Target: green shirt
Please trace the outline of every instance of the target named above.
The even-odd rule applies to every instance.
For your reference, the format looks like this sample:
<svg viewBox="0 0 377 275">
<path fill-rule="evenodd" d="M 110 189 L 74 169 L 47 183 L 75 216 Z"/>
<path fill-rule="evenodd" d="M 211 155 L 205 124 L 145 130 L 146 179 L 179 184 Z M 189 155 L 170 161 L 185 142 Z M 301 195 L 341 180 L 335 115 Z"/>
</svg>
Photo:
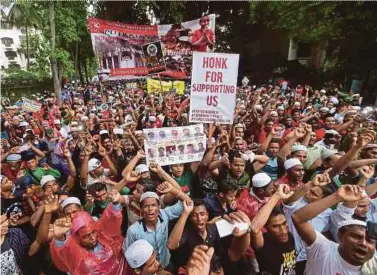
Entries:
<svg viewBox="0 0 377 275">
<path fill-rule="evenodd" d="M 182 189 L 182 191 L 188 194 L 190 194 L 190 190 L 192 190 L 192 183 L 193 173 L 191 169 L 189 168 L 188 170 L 184 171 L 184 172 L 181 177 L 174 177 L 174 174 L 173 177 L 175 179 Z"/>
<path fill-rule="evenodd" d="M 46 175 L 50 175 L 54 177 L 56 180 L 60 179 L 61 175 L 61 174 L 58 170 L 50 168 L 51 169 L 45 170 L 44 168 L 38 167 L 33 171 L 29 169 L 26 170 L 26 175 L 30 175 L 32 179 L 33 182 L 37 184 L 40 184 L 40 181 L 42 177 Z"/>
</svg>

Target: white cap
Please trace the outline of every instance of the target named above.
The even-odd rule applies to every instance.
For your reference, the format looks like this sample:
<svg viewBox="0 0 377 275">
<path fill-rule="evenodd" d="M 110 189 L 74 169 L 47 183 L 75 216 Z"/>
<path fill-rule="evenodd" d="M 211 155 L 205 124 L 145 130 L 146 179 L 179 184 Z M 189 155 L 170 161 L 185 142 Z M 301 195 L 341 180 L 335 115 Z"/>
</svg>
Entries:
<svg viewBox="0 0 377 275">
<path fill-rule="evenodd" d="M 145 264 L 152 255 L 154 250 L 153 246 L 150 244 L 144 239 L 139 239 L 133 243 L 124 251 L 124 255 L 130 267 L 134 269 L 138 268 Z"/>
<path fill-rule="evenodd" d="M 81 121 L 85 121 L 89 120 L 89 117 L 87 116 L 82 116 L 81 119 Z"/>
<path fill-rule="evenodd" d="M 60 120 L 59 119 L 55 119 L 54 122 L 54 124 L 61 124 Z"/>
<path fill-rule="evenodd" d="M 259 188 L 262 187 L 267 186 L 272 180 L 269 175 L 266 175 L 268 174 L 261 172 L 263 173 L 258 173 L 253 176 L 252 179 L 252 183 L 253 187 Z"/>
<path fill-rule="evenodd" d="M 279 110 L 284 110 L 284 106 L 280 106 L 276 109 Z"/>
<path fill-rule="evenodd" d="M 329 112 L 329 108 L 327 107 L 322 107 L 318 110 L 325 112 Z"/>
<path fill-rule="evenodd" d="M 339 104 L 339 100 L 335 97 L 332 96 L 332 98 L 331 96 L 329 101 L 335 105 L 338 105 Z"/>
<path fill-rule="evenodd" d="M 90 172 L 96 169 L 102 165 L 100 161 L 99 160 L 95 158 L 91 158 L 88 162 L 88 172 Z"/>
<path fill-rule="evenodd" d="M 334 150 L 326 149 L 328 148 L 323 148 L 321 152 L 321 156 L 322 160 L 324 160 L 338 153 L 338 151 Z"/>
<path fill-rule="evenodd" d="M 356 225 L 360 226 L 367 227 L 367 223 L 366 222 L 354 219 L 349 219 L 344 221 L 343 221 L 338 224 L 338 230 L 343 227 L 346 226 L 352 225 Z"/>
<path fill-rule="evenodd" d="M 285 170 L 288 170 L 295 166 L 299 165 L 302 166 L 302 164 L 300 160 L 296 158 L 293 158 L 289 159 L 284 162 L 284 166 Z"/>
<path fill-rule="evenodd" d="M 118 128 L 114 128 L 113 131 L 114 134 L 119 135 L 123 135 L 124 131 L 123 129 Z"/>
<path fill-rule="evenodd" d="M 154 116 L 150 116 L 149 119 L 150 122 L 155 122 L 156 121 L 156 117 Z"/>
<path fill-rule="evenodd" d="M 101 130 L 99 133 L 99 135 L 108 134 L 110 133 L 106 130 Z"/>
<path fill-rule="evenodd" d="M 307 152 L 307 147 L 304 145 L 300 144 L 296 144 L 292 146 L 292 154 L 293 152 L 302 151 Z"/>
<path fill-rule="evenodd" d="M 40 185 L 43 187 L 46 183 L 50 181 L 54 181 L 56 180 L 54 176 L 50 175 L 46 175 L 42 177 L 40 181 Z"/>
<path fill-rule="evenodd" d="M 74 127 L 79 125 L 77 121 L 72 121 L 70 124 L 70 126 Z"/>
<path fill-rule="evenodd" d="M 140 164 L 136 166 L 135 169 L 136 172 L 141 174 L 142 173 L 149 171 L 149 167 L 148 169 L 147 165 L 143 164 Z"/>
<path fill-rule="evenodd" d="M 270 116 L 276 116 L 279 114 L 275 111 L 271 111 L 270 114 Z"/>
<path fill-rule="evenodd" d="M 339 135 L 339 134 L 336 130 L 330 129 L 332 130 L 325 130 L 325 134 L 330 134 Z"/>
<path fill-rule="evenodd" d="M 325 89 L 321 89 L 320 92 L 320 93 L 325 94 L 326 94 L 326 90 Z"/>
<path fill-rule="evenodd" d="M 29 126 L 28 122 L 24 121 L 23 121 L 19 123 L 20 128 L 21 127 L 25 127 Z"/>
<path fill-rule="evenodd" d="M 145 199 L 150 198 L 154 198 L 158 200 L 158 202 L 160 198 L 159 197 L 155 192 L 148 192 L 150 191 L 143 193 L 140 198 L 140 202 L 141 202 Z"/>
<path fill-rule="evenodd" d="M 64 200 L 63 201 L 60 206 L 61 206 L 61 209 L 63 209 L 67 206 L 71 204 L 77 204 L 81 206 L 81 204 L 80 200 L 76 197 L 69 197 Z"/>
</svg>

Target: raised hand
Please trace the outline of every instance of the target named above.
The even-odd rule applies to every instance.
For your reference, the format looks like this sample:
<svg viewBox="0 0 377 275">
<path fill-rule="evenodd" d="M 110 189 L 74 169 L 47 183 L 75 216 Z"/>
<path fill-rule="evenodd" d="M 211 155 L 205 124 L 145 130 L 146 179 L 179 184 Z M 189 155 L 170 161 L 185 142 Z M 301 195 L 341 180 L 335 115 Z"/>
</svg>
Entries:
<svg viewBox="0 0 377 275">
<path fill-rule="evenodd" d="M 373 166 L 364 166 L 360 168 L 359 171 L 361 175 L 364 179 L 368 179 L 372 177 L 374 175 L 375 169 Z"/>
<path fill-rule="evenodd" d="M 230 162 L 228 156 L 227 152 L 226 154 L 225 152 L 224 155 L 223 155 L 221 160 L 222 164 L 228 167 L 230 166 Z"/>
<path fill-rule="evenodd" d="M 361 147 L 365 147 L 367 145 L 373 140 L 374 140 L 375 136 L 376 136 L 376 132 L 369 130 L 365 130 L 367 131 L 363 131 L 359 136 L 357 141 L 357 145 Z"/>
<path fill-rule="evenodd" d="M 336 192 L 339 197 L 344 201 L 352 202 L 357 201 L 364 199 L 367 195 L 364 189 L 364 188 L 361 187 L 356 185 L 342 185 Z"/>
<path fill-rule="evenodd" d="M 188 262 L 186 267 L 186 271 L 187 275 L 205 275 L 209 274 L 210 270 L 210 265 L 212 257 L 214 253 L 214 249 L 213 247 L 209 247 L 205 245 L 200 245 L 195 247 L 193 252 Z"/>
<path fill-rule="evenodd" d="M 289 186 L 285 184 L 280 184 L 277 189 L 276 194 L 281 200 L 285 200 L 292 196 L 294 192 L 290 190 Z"/>
<path fill-rule="evenodd" d="M 330 183 L 331 183 L 331 179 L 328 173 L 322 173 L 324 174 L 319 174 L 315 176 L 312 182 L 313 186 L 324 186 Z"/>
<path fill-rule="evenodd" d="M 140 149 L 137 153 L 136 157 L 139 157 L 137 158 L 142 159 L 146 157 L 144 152 L 141 150 Z"/>
<path fill-rule="evenodd" d="M 67 150 L 69 149 L 65 147 L 63 151 L 63 154 L 65 158 L 69 159 L 71 156 L 71 154 L 69 150 Z"/>
<path fill-rule="evenodd" d="M 44 209 L 46 213 L 51 213 L 57 211 L 59 209 L 59 205 L 58 196 L 56 195 L 51 195 L 47 197 L 44 202 L 45 206 L 45 209 Z"/>
<path fill-rule="evenodd" d="M 296 128 L 293 133 L 293 136 L 297 139 L 303 138 L 305 136 L 306 132 L 307 131 L 303 128 Z"/>
<path fill-rule="evenodd" d="M 72 225 L 71 218 L 69 217 L 65 217 L 59 219 L 54 222 L 54 237 L 59 240 L 64 240 L 64 237 L 66 233 L 70 230 L 71 230 Z"/>
<path fill-rule="evenodd" d="M 103 157 L 105 157 L 107 154 L 106 149 L 100 145 L 98 149 L 98 154 Z"/>
<path fill-rule="evenodd" d="M 149 167 L 149 168 L 152 172 L 157 173 L 160 171 L 161 171 L 162 168 L 161 167 L 158 163 L 154 162 L 152 162 Z"/>
<path fill-rule="evenodd" d="M 135 182 L 139 180 L 141 176 L 140 174 L 135 171 L 130 171 L 132 172 L 127 173 L 125 177 L 126 181 L 129 182 Z"/>
<path fill-rule="evenodd" d="M 169 182 L 165 181 L 164 182 L 157 186 L 157 188 L 156 188 L 159 193 L 164 194 L 170 193 L 174 188 Z"/>
<path fill-rule="evenodd" d="M 187 200 L 183 202 L 183 206 L 184 208 L 183 212 L 187 214 L 188 216 L 193 210 L 194 205 L 192 201 L 187 201 Z"/>
<path fill-rule="evenodd" d="M 233 222 L 243 223 L 247 223 L 249 229 L 251 225 L 251 222 L 249 218 L 246 214 L 241 211 L 236 211 L 238 212 L 233 212 L 228 215 L 231 220 L 232 218 Z M 241 237 L 246 234 L 247 234 L 248 230 L 244 230 L 240 231 L 239 228 L 235 227 L 233 231 L 233 236 L 237 237 Z"/>
</svg>

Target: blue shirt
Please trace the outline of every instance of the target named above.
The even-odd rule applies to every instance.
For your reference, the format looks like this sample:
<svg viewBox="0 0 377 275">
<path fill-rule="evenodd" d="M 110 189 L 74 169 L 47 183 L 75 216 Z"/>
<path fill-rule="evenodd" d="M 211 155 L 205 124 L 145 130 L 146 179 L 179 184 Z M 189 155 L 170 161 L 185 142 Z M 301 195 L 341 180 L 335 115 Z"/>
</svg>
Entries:
<svg viewBox="0 0 377 275">
<path fill-rule="evenodd" d="M 270 176 L 272 180 L 277 180 L 278 176 L 278 162 L 277 157 L 273 157 L 269 155 L 267 151 L 266 150 L 265 155 L 269 157 L 269 161 L 268 162 L 261 170 Z"/>
<path fill-rule="evenodd" d="M 207 208 L 209 211 L 209 218 L 210 220 L 214 218 L 215 217 L 221 216 L 225 214 L 228 214 L 234 211 L 230 208 L 227 209 L 227 211 L 225 211 L 221 204 L 221 203 L 217 197 L 218 196 L 213 195 L 205 198 L 204 199 L 204 203 Z"/>
<path fill-rule="evenodd" d="M 139 221 L 131 225 L 128 230 L 126 238 L 123 244 L 123 248 L 124 252 L 135 240 L 144 239 L 148 241 L 154 248 L 157 253 L 157 258 L 160 262 L 163 267 L 164 268 L 169 265 L 170 259 L 170 253 L 167 247 L 168 235 L 168 225 L 171 220 L 178 218 L 182 214 L 183 210 L 183 205 L 181 201 L 180 201 L 175 204 L 176 205 L 170 206 L 160 210 L 158 219 L 155 231 L 150 230 L 145 224 L 144 220 Z"/>
</svg>

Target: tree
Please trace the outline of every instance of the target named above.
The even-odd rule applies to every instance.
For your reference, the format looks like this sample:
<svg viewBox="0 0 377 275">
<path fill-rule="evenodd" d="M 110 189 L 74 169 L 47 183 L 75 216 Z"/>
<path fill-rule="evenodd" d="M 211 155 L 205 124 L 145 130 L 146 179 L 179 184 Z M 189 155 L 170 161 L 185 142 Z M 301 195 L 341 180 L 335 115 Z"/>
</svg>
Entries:
<svg viewBox="0 0 377 275">
<path fill-rule="evenodd" d="M 9 20 L 10 24 L 18 28 L 24 28 L 26 36 L 26 49 L 27 69 L 29 69 L 30 65 L 29 46 L 29 42 L 30 28 L 37 28 L 41 25 L 41 20 L 40 15 L 36 6 L 34 2 L 28 1 L 18 1 L 11 8 L 9 16 Z"/>
</svg>

